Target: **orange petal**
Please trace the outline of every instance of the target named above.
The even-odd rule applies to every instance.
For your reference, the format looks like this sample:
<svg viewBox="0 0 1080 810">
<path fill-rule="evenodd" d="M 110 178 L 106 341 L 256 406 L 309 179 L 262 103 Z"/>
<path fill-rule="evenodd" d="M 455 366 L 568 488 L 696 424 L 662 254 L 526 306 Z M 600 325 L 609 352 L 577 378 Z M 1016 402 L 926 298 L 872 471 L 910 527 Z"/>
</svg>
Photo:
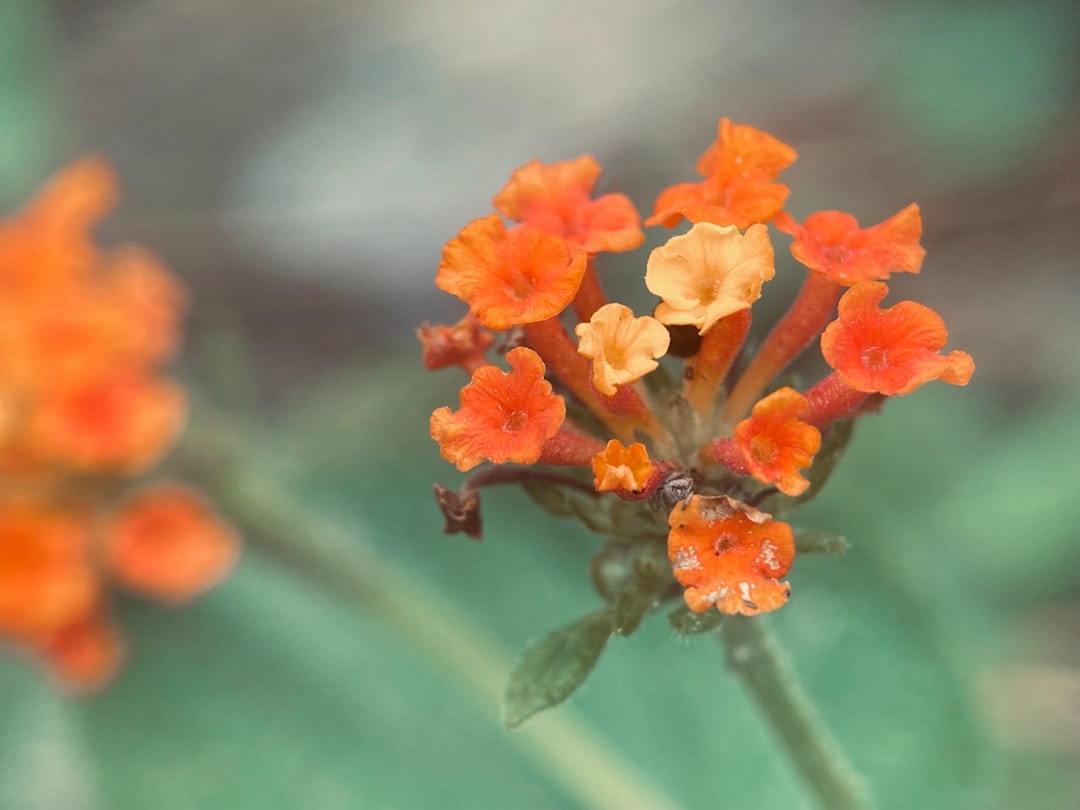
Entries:
<svg viewBox="0 0 1080 810">
<path fill-rule="evenodd" d="M 790 387 L 783 387 L 765 397 L 754 406 L 751 416 L 737 424 L 734 430 L 735 443 L 742 453 L 751 474 L 762 483 L 775 484 L 780 491 L 790 496 L 797 496 L 808 488 L 810 482 L 799 474 L 799 470 L 810 466 L 821 445 L 820 430 L 802 420 L 809 406 L 805 397 Z"/>
<path fill-rule="evenodd" d="M 789 571 L 795 552 L 791 527 L 725 496 L 709 497 L 693 495 L 687 503 L 674 507 L 669 516 L 668 551 L 676 580 L 686 588 L 684 596 L 687 605 L 692 611 L 703 612 L 714 606 L 723 613 L 752 615 L 777 609 L 787 601 L 790 591 L 789 584 L 778 580 Z"/>
<path fill-rule="evenodd" d="M 670 341 L 670 334 L 661 322 L 647 316 L 635 317 L 632 310 L 622 304 L 612 303 L 600 307 L 586 323 L 578 324 L 575 331 L 579 339 L 579 353 L 593 361 L 593 383 L 597 390 L 610 397 L 616 393 L 617 387 L 638 380 L 658 367 L 657 359 L 666 354 Z"/>
<path fill-rule="evenodd" d="M 919 273 L 925 252 L 919 243 L 922 230 L 919 208 L 914 203 L 887 220 L 862 230 L 853 216 L 839 211 L 823 211 L 810 215 L 802 226 L 786 215 L 777 218 L 776 223 L 780 230 L 796 236 L 791 248 L 793 256 L 810 269 L 827 274 L 838 284 L 850 285 L 863 281 L 886 279 L 891 273 L 902 272 Z"/>
<path fill-rule="evenodd" d="M 616 492 L 622 497 L 636 499 L 647 496 L 657 485 L 664 474 L 664 468 L 650 459 L 644 445 L 635 441 L 628 448 L 616 439 L 611 439 L 602 451 L 592 459 L 595 489 L 600 492 Z"/>
<path fill-rule="evenodd" d="M 732 124 L 728 119 L 721 119 L 717 140 L 700 158 L 697 167 L 705 179 L 698 183 L 680 183 L 666 189 L 656 200 L 653 216 L 646 220 L 645 225 L 662 224 L 670 228 L 684 217 L 692 222 L 708 222 L 719 225 L 733 225 L 743 231 L 756 223 L 767 223 L 781 210 L 789 192 L 786 186 L 773 182 L 783 169 L 790 165 L 798 157 L 793 149 L 768 134 L 749 126 Z"/>
<path fill-rule="evenodd" d="M 166 485 L 143 491 L 125 501 L 110 519 L 103 533 L 103 560 L 113 579 L 132 591 L 173 604 L 184 603 L 223 580 L 234 568 L 239 552 L 239 541 L 233 529 L 214 512 L 203 498 L 193 491 L 177 485 Z"/>
<path fill-rule="evenodd" d="M 71 164 L 53 177 L 23 211 L 0 224 L 0 276 L 7 294 L 49 294 L 61 285 L 76 279 L 90 268 L 98 253 L 90 238 L 90 229 L 115 203 L 117 193 L 114 172 L 101 158 L 87 157 Z"/>
<path fill-rule="evenodd" d="M 562 397 L 552 393 L 551 384 L 544 379 L 545 365 L 532 349 L 520 347 L 509 352 L 506 357 L 512 371 L 505 373 L 495 366 L 483 366 L 474 372 L 471 382 L 461 390 L 459 411 L 453 412 L 447 407 L 436 409 L 430 420 L 431 437 L 439 442 L 442 456 L 463 471 L 473 468 L 485 460 L 501 463 L 510 462 L 532 464 L 539 460 L 544 442 L 556 434 L 565 418 L 565 405 Z"/>
<path fill-rule="evenodd" d="M 507 230 L 498 215 L 492 214 L 482 219 L 474 220 L 446 245 L 436 279 L 436 286 L 466 302 L 482 325 L 497 331 L 554 317 L 573 301 L 585 272 L 586 254 L 569 249 L 561 238 L 533 227 L 521 226 Z"/>
<path fill-rule="evenodd" d="M 509 182 L 494 198 L 494 207 L 509 218 L 564 238 L 571 248 L 589 253 L 604 251 L 619 252 L 633 249 L 643 243 L 644 237 L 640 227 L 640 218 L 629 198 L 620 194 L 608 194 L 594 200 L 589 197 L 602 169 L 593 157 L 586 155 L 573 160 L 552 164 L 543 164 L 535 160 L 514 171 Z"/>
<path fill-rule="evenodd" d="M 650 291 L 662 298 L 654 313 L 657 320 L 668 325 L 693 324 L 703 334 L 722 318 L 751 306 L 760 297 L 762 284 L 774 276 L 773 251 L 766 226 L 754 225 L 743 235 L 733 226 L 723 227 L 699 222 L 686 234 L 675 237 L 652 252 L 647 264 L 646 285 Z"/>
<path fill-rule="evenodd" d="M 838 307 L 839 318 L 826 327 L 821 340 L 822 352 L 827 363 L 838 373 L 845 384 L 858 391 L 888 395 L 907 395 L 924 383 L 938 379 L 956 385 L 966 385 L 974 370 L 974 362 L 967 352 L 954 351 L 942 356 L 939 351 L 947 341 L 947 330 L 940 316 L 931 309 L 915 302 L 905 301 L 884 310 L 878 306 L 889 290 L 883 282 L 863 282 L 850 288 L 840 300 Z"/>
</svg>

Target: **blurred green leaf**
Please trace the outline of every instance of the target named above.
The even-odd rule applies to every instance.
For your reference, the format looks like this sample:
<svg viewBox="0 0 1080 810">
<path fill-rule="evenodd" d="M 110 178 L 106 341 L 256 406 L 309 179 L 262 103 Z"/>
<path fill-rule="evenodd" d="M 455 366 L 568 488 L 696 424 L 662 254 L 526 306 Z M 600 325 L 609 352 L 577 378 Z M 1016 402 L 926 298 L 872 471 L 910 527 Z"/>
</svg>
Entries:
<svg viewBox="0 0 1080 810">
<path fill-rule="evenodd" d="M 581 684 L 593 669 L 613 631 L 611 612 L 606 606 L 587 614 L 575 622 L 552 631 L 528 647 L 511 672 L 503 703 L 503 717 L 507 728 L 514 729 L 536 713 L 557 705 L 567 699 Z"/>
<path fill-rule="evenodd" d="M 846 538 L 836 533 L 794 528 L 794 540 L 797 554 L 817 553 L 832 554 L 846 552 L 851 547 Z"/>
</svg>

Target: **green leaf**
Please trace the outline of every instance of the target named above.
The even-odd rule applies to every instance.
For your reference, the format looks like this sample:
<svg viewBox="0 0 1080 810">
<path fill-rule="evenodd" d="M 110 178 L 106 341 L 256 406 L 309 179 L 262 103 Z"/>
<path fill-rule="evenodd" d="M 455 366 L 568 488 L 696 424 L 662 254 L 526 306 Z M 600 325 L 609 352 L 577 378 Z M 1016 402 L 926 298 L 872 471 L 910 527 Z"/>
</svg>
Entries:
<svg viewBox="0 0 1080 810">
<path fill-rule="evenodd" d="M 607 500 L 570 487 L 544 480 L 531 480 L 523 483 L 522 488 L 541 509 L 556 517 L 570 517 L 580 522 L 595 533 L 608 535 L 614 532 L 615 526 Z"/>
<path fill-rule="evenodd" d="M 550 632 L 527 649 L 512 670 L 504 696 L 503 717 L 506 728 L 515 729 L 528 718 L 565 700 L 577 689 L 593 669 L 614 629 L 610 610 L 605 606 L 590 613 L 570 624 Z"/>
<path fill-rule="evenodd" d="M 844 536 L 831 532 L 793 528 L 795 546 L 797 554 L 817 553 L 830 554 L 843 553 L 849 550 L 850 545 Z"/>
<path fill-rule="evenodd" d="M 684 605 L 668 613 L 668 620 L 673 631 L 679 635 L 696 635 L 711 632 L 718 629 L 724 617 L 717 610 L 713 609 L 700 613 L 692 611 Z"/>
</svg>

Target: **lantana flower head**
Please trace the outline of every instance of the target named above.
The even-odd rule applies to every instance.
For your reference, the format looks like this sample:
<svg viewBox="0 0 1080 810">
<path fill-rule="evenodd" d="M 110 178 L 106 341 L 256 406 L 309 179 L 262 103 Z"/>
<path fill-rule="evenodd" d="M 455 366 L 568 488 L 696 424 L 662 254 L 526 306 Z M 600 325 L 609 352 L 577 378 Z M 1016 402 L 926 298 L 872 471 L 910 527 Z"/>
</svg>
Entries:
<svg viewBox="0 0 1080 810">
<path fill-rule="evenodd" d="M 839 318 L 825 328 L 821 341 L 822 352 L 826 361 L 847 385 L 858 391 L 888 395 L 907 395 L 926 382 L 939 380 L 956 385 L 966 385 L 974 370 L 974 362 L 967 352 L 955 350 L 946 355 L 939 354 L 949 336 L 941 317 L 930 308 L 911 301 L 904 301 L 883 310 L 879 304 L 888 293 L 888 287 L 882 282 L 865 282 L 854 286 L 841 298 L 838 306 Z"/>
<path fill-rule="evenodd" d="M 920 211 L 912 204 L 881 224 L 863 228 L 846 212 L 821 211 L 800 224 L 780 211 L 789 193 L 776 179 L 796 158 L 794 150 L 766 133 L 722 119 L 717 140 L 697 162 L 703 181 L 675 185 L 662 193 L 647 224 L 692 221 L 689 230 L 652 251 L 645 264 L 645 287 L 658 298 L 652 317 L 635 317 L 630 307 L 606 299 L 598 272 L 603 260 L 593 227 L 603 200 L 588 199 L 600 167 L 589 157 L 552 165 L 529 162 L 494 199 L 497 210 L 523 224 L 508 230 L 496 214 L 474 221 L 447 245 L 435 283 L 466 301 L 479 324 L 492 329 L 516 328 L 508 336 L 510 373 L 483 364 L 461 392 L 461 408 L 437 408 L 429 425 L 444 457 L 463 471 L 494 462 L 469 474 L 458 489 L 435 485 L 446 532 L 481 539 L 480 488 L 520 482 L 537 505 L 559 518 L 573 518 L 605 539 L 589 566 L 590 580 L 607 606 L 546 637 L 534 658 L 547 662 L 563 642 L 575 668 L 600 652 L 581 636 L 583 626 L 600 641 L 632 632 L 651 609 L 682 597 L 683 605 L 668 615 L 677 633 L 697 633 L 716 626 L 715 618 L 691 613 L 760 614 L 788 604 L 796 534 L 780 516 L 819 494 L 851 434 L 850 422 L 932 378 L 962 385 L 972 373 L 972 359 L 965 352 L 939 353 L 946 340 L 944 325 L 934 312 L 909 301 L 881 311 L 887 274 L 921 270 Z M 792 253 L 811 269 L 786 314 L 746 342 L 759 325 L 751 310 L 776 272 L 768 222 L 795 236 Z M 817 342 L 834 372 L 815 382 L 788 365 Z M 521 672 L 532 695 L 556 666 Z M 723 635 L 757 625 L 726 619 L 720 626 Z M 442 337 L 429 329 L 420 336 L 426 351 Z M 834 543 L 803 546 L 808 551 L 837 550 Z M 470 350 L 466 368 L 483 356 Z M 551 689 L 565 696 L 565 683 Z"/>
<path fill-rule="evenodd" d="M 563 238 L 570 248 L 592 254 L 603 251 L 620 252 L 634 249 L 643 243 L 644 235 L 640 226 L 640 217 L 629 198 L 621 194 L 607 194 L 595 199 L 590 197 L 593 188 L 601 173 L 601 167 L 593 157 L 585 155 L 572 160 L 551 164 L 544 164 L 534 160 L 514 171 L 509 182 L 494 198 L 493 206 L 511 220 L 518 221 Z"/>
<path fill-rule="evenodd" d="M 646 225 L 662 224 L 671 228 L 684 217 L 692 222 L 710 222 L 720 225 L 733 225 L 743 230 L 756 223 L 768 223 L 782 208 L 789 192 L 787 187 L 774 181 L 784 169 L 796 160 L 796 151 L 767 133 L 746 125 L 735 125 L 725 118 L 719 122 L 717 141 L 698 159 L 697 170 L 705 179 L 696 183 L 681 183 L 664 190 L 656 200 L 653 216 L 646 220 Z"/>
<path fill-rule="evenodd" d="M 775 483 L 780 492 L 792 496 L 799 496 L 808 488 L 810 482 L 797 472 L 810 466 L 821 445 L 821 435 L 818 429 L 802 420 L 808 409 L 808 402 L 804 396 L 790 387 L 782 387 L 755 404 L 750 417 L 736 425 L 734 431 L 735 444 L 743 454 L 751 475 L 765 484 Z"/>
<path fill-rule="evenodd" d="M 559 314 L 572 302 L 579 288 L 586 266 L 586 254 L 570 249 L 560 237 L 527 225 L 507 229 L 499 215 L 493 214 L 469 224 L 445 246 L 436 281 L 437 286 L 463 300 L 482 326 L 498 331 L 518 325 L 546 320 Z"/>
<path fill-rule="evenodd" d="M 101 528 L 134 479 L 158 462 L 176 441 L 185 420 L 185 389 L 164 375 L 160 366 L 178 348 L 186 291 L 153 254 L 134 244 L 106 251 L 95 243 L 90 230 L 116 200 L 116 182 L 111 168 L 99 158 L 86 158 L 61 171 L 22 212 L 0 223 L 0 563 L 0 637 L 41 659 L 57 679 L 77 691 L 101 686 L 121 666 L 125 646 L 122 635 L 109 616 L 108 577 L 103 569 Z M 207 538 L 194 531 L 164 537 L 165 522 L 144 525 L 143 540 L 157 542 L 155 569 L 162 577 L 181 577 L 190 594 L 199 576 L 179 564 L 200 554 Z M 221 567 L 199 587 L 211 586 L 228 571 Z M 175 592 L 158 591 L 154 597 L 176 602 Z M 216 531 L 232 532 L 219 520 Z"/>
<path fill-rule="evenodd" d="M 695 612 L 702 612 L 714 606 L 724 613 L 751 615 L 777 609 L 790 597 L 790 584 L 779 581 L 790 569 L 795 553 L 793 534 L 790 526 L 724 496 L 713 498 L 694 495 L 688 502 L 674 508 L 669 515 L 668 551 L 676 579 L 686 588 L 685 599 L 687 606 Z"/>
<path fill-rule="evenodd" d="M 837 284 L 850 285 L 863 281 L 883 280 L 895 272 L 919 273 L 925 252 L 919 243 L 922 231 L 919 207 L 913 203 L 888 219 L 872 227 L 860 228 L 854 216 L 840 211 L 823 211 L 811 214 L 801 226 L 786 211 L 778 215 L 775 222 L 778 229 L 795 237 L 790 249 L 794 257 L 812 270 L 826 274 Z"/>
<path fill-rule="evenodd" d="M 487 460 L 497 463 L 513 462 L 531 464 L 539 460 L 543 444 L 557 433 L 565 418 L 566 412 L 563 397 L 554 394 L 550 383 L 544 379 L 545 365 L 532 349 L 518 347 L 506 354 L 511 371 L 506 373 L 495 366 L 484 366 L 474 372 L 471 382 L 461 390 L 459 410 L 455 412 L 446 407 L 437 409 L 432 415 L 430 425 L 432 438 L 439 442 L 443 457 L 462 470 L 468 470 Z"/>
<path fill-rule="evenodd" d="M 666 354 L 670 341 L 670 335 L 662 323 L 649 316 L 635 317 L 631 308 L 613 302 L 602 307 L 593 314 L 589 321 L 578 324 L 576 331 L 579 341 L 579 352 L 593 362 L 593 381 L 597 390 L 606 395 L 615 395 L 618 386 L 638 380 L 658 367 L 657 359 Z"/>
<path fill-rule="evenodd" d="M 668 325 L 694 325 L 702 335 L 723 317 L 748 308 L 760 297 L 763 283 L 775 275 L 773 250 L 766 227 L 754 224 L 743 234 L 734 226 L 723 227 L 707 223 L 699 223 L 684 235 L 673 237 L 664 245 L 654 250 L 648 260 L 645 282 L 649 290 L 662 299 L 654 314 L 657 320 Z"/>
</svg>

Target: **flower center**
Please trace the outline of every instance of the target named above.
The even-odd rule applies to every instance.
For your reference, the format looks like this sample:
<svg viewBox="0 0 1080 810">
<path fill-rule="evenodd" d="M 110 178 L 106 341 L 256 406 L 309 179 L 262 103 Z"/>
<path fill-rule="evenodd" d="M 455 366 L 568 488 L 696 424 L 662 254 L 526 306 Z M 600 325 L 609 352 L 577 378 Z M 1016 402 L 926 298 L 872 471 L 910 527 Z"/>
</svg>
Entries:
<svg viewBox="0 0 1080 810">
<path fill-rule="evenodd" d="M 862 352 L 862 361 L 865 367 L 872 371 L 884 370 L 887 366 L 887 358 L 885 349 L 882 347 L 873 346 L 866 349 Z"/>
<path fill-rule="evenodd" d="M 528 421 L 528 413 L 523 409 L 517 409 L 507 414 L 504 420 L 503 427 L 504 432 L 511 433 L 516 433 L 522 430 L 526 425 Z"/>
<path fill-rule="evenodd" d="M 824 248 L 823 253 L 827 259 L 831 262 L 840 264 L 845 263 L 851 258 L 852 252 L 849 247 L 842 245 L 831 245 Z"/>
<path fill-rule="evenodd" d="M 762 436 L 754 436 L 751 440 L 750 445 L 751 453 L 754 459 L 760 464 L 764 465 L 772 463 L 777 452 L 776 443 Z"/>
</svg>

